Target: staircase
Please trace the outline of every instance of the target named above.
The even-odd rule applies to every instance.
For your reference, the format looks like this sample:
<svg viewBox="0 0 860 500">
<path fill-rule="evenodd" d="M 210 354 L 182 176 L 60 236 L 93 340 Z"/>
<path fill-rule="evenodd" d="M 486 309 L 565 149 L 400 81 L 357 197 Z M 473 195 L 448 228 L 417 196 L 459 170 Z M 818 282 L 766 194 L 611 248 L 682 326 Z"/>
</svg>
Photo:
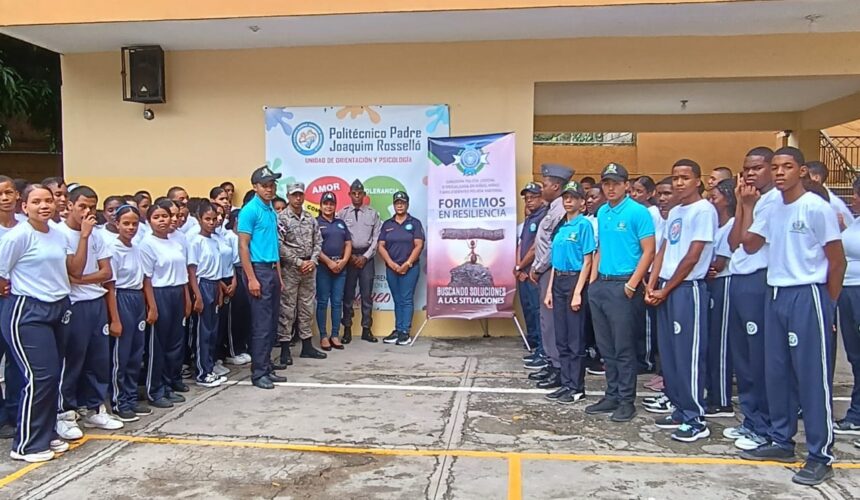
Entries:
<svg viewBox="0 0 860 500">
<path fill-rule="evenodd" d="M 853 193 L 853 182 L 858 176 L 858 167 L 860 167 L 860 137 L 848 136 L 830 136 L 822 131 L 820 135 L 820 160 L 824 163 L 828 170 L 827 186 L 851 208 Z"/>
</svg>

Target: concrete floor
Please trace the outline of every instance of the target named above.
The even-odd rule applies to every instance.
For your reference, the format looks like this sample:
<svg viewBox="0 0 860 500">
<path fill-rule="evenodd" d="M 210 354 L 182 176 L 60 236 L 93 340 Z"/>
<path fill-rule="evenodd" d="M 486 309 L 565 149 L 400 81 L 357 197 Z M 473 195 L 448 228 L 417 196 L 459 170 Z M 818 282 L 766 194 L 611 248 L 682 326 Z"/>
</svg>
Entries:
<svg viewBox="0 0 860 500">
<path fill-rule="evenodd" d="M 185 498 L 408 499 L 600 498 L 695 498 L 699 500 L 737 498 L 860 498 L 860 451 L 847 439 L 837 439 L 836 450 L 843 466 L 828 484 L 809 489 L 790 482 L 794 467 L 752 464 L 738 460 L 731 442 L 720 438 L 723 427 L 737 423 L 735 419 L 717 419 L 711 424 L 712 438 L 692 444 L 677 443 L 652 425 L 653 416 L 641 410 L 634 422 L 613 425 L 606 418 L 586 416 L 582 408 L 600 397 L 597 393 L 571 408 L 548 402 L 527 383 L 519 359 L 524 352 L 514 338 L 447 340 L 422 338 L 414 348 L 356 342 L 320 361 L 298 359 L 287 373 L 291 381 L 269 392 L 249 386 L 247 370 L 234 370 L 230 384 L 212 390 L 193 386 L 188 402 L 171 410 L 161 410 L 115 434 L 90 432 L 80 445 L 53 462 L 31 467 L 0 457 L 0 498 Z M 836 415 L 843 415 L 851 382 L 843 359 L 836 378 Z M 593 393 L 602 390 L 602 378 L 589 376 L 586 383 Z"/>
</svg>

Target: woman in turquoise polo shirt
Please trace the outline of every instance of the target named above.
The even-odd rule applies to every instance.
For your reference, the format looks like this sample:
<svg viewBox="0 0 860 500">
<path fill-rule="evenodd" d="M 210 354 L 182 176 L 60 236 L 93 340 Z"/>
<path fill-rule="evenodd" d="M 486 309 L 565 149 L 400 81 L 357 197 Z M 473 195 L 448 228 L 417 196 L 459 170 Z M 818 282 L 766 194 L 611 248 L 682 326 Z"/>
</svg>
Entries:
<svg viewBox="0 0 860 500">
<path fill-rule="evenodd" d="M 382 341 L 388 344 L 405 345 L 409 344 L 414 306 L 413 298 L 419 275 L 418 260 L 424 246 L 425 235 L 421 222 L 408 213 L 409 198 L 406 192 L 398 191 L 393 196 L 394 216 L 383 223 L 380 230 L 378 252 L 386 265 L 386 276 L 395 307 L 395 329 Z"/>
</svg>

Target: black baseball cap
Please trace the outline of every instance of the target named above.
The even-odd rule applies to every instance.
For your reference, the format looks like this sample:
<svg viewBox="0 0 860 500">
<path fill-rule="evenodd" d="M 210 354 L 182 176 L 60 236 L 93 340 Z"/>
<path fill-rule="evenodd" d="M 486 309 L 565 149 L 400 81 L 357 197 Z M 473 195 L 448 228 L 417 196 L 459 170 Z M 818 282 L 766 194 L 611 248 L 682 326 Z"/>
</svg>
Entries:
<svg viewBox="0 0 860 500">
<path fill-rule="evenodd" d="M 562 195 L 568 193 L 580 198 L 584 198 L 585 194 L 584 190 L 581 184 L 576 181 L 572 180 L 564 186 L 562 191 Z"/>
<path fill-rule="evenodd" d="M 258 168 L 252 173 L 251 180 L 251 184 L 262 184 L 274 181 L 282 177 L 282 173 L 275 173 L 271 171 L 269 167 L 264 165 Z"/>
<path fill-rule="evenodd" d="M 624 166 L 618 163 L 613 162 L 604 167 L 601 173 L 601 181 L 606 180 L 613 180 L 619 182 L 626 182 L 629 178 L 628 172 Z"/>
<path fill-rule="evenodd" d="M 527 193 L 536 194 L 542 194 L 542 185 L 535 182 L 528 182 L 521 191 L 519 195 L 523 196 Z"/>
<path fill-rule="evenodd" d="M 328 191 L 323 194 L 321 198 L 321 203 L 330 202 L 336 203 L 336 195 L 332 192 Z"/>
<path fill-rule="evenodd" d="M 404 191 L 398 191 L 394 193 L 393 198 L 393 202 L 402 201 L 409 202 L 409 198 L 408 194 Z"/>
</svg>

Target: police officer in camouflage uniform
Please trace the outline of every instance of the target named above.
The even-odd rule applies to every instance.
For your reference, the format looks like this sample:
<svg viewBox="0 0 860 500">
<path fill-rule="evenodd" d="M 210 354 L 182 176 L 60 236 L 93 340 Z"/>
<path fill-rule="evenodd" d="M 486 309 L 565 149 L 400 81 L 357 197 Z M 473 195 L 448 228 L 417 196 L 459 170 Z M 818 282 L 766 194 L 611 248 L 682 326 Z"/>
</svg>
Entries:
<svg viewBox="0 0 860 500">
<path fill-rule="evenodd" d="M 285 366 L 291 363 L 290 342 L 292 337 L 294 321 L 298 321 L 298 329 L 302 344 L 301 358 L 325 359 L 326 354 L 314 348 L 312 342 L 311 320 L 314 312 L 315 299 L 316 268 L 321 248 L 321 235 L 316 218 L 303 208 L 305 187 L 303 183 L 291 183 L 287 189 L 289 207 L 278 215 L 280 246 L 281 271 L 286 290 L 282 293 L 279 318 L 278 339 L 281 345 L 280 363 L 275 366 Z"/>
</svg>

